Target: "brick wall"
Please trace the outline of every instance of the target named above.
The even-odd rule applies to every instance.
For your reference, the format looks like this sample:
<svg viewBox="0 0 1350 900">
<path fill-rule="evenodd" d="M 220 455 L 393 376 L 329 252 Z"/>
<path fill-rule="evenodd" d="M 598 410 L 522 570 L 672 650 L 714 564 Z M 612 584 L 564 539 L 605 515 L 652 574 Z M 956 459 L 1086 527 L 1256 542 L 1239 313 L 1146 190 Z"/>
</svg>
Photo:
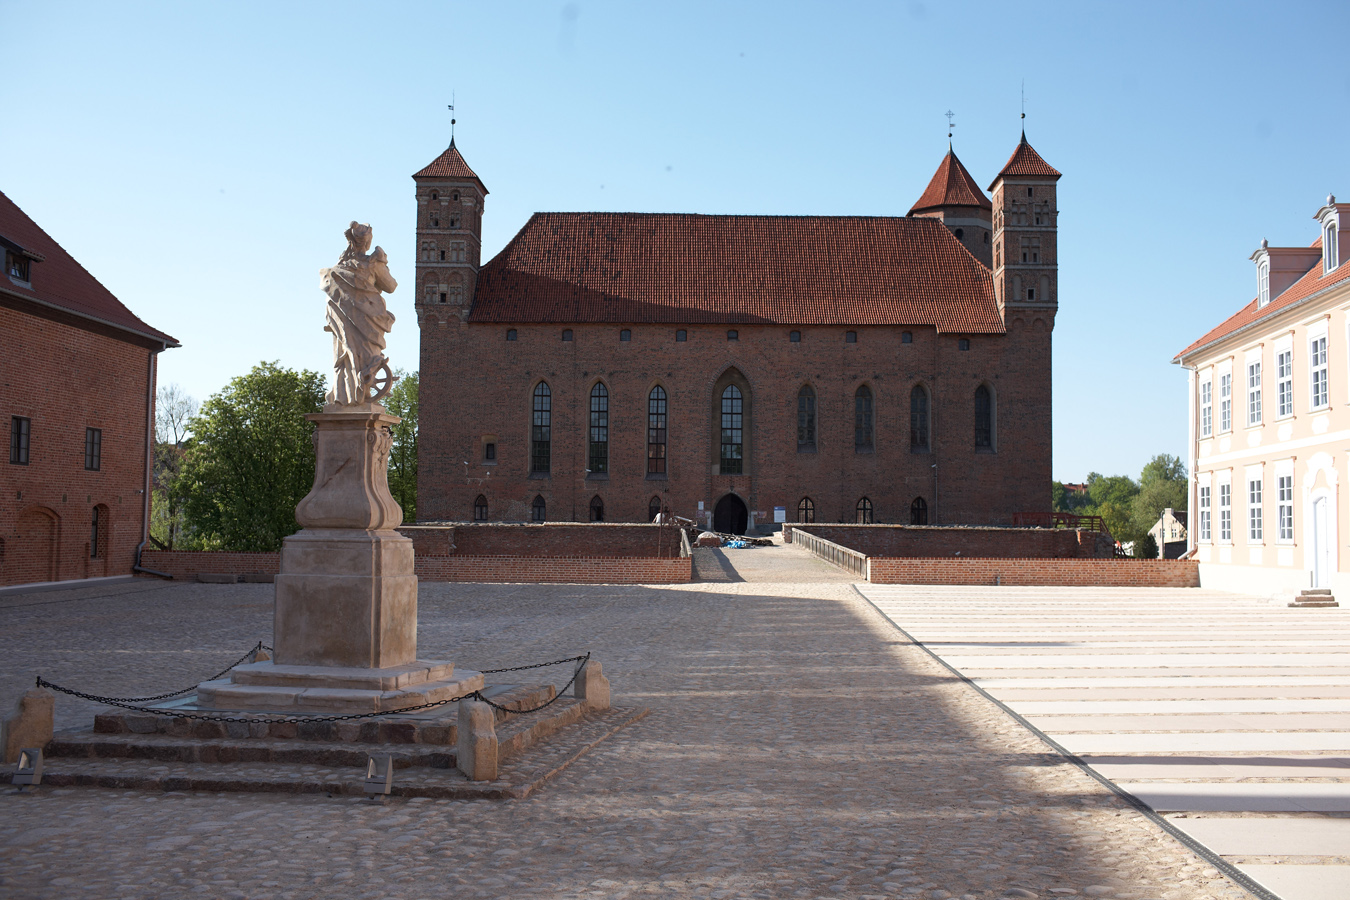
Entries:
<svg viewBox="0 0 1350 900">
<path fill-rule="evenodd" d="M 271 553 L 166 551 L 147 549 L 142 553 L 142 567 L 171 575 L 177 578 L 190 579 L 199 574 L 276 575 L 280 568 L 280 554 L 276 552 Z"/>
<path fill-rule="evenodd" d="M 598 558 L 572 557 L 568 558 L 456 556 L 439 558 L 420 557 L 415 561 L 418 578 L 428 581 L 610 584 L 673 584 L 692 582 L 692 559 L 688 557 L 671 559 L 602 557 Z"/>
<path fill-rule="evenodd" d="M 147 463 L 147 393 L 154 395 L 149 368 L 152 349 L 124 339 L 125 333 L 59 313 L 41 314 L 0 304 L 0 335 L 4 335 L 0 364 L 0 428 L 7 445 L 13 415 L 31 419 L 29 465 L 10 465 L 7 453 L 0 465 L 0 585 L 131 574 L 143 527 L 144 480 Z M 85 434 L 88 427 L 102 430 L 101 465 L 97 471 L 85 470 Z M 101 544 L 107 542 L 97 557 L 90 557 L 93 508 L 100 507 Z"/>
<path fill-rule="evenodd" d="M 785 527 L 785 538 L 790 539 L 791 529 L 799 529 L 872 557 L 925 557 L 1033 558 L 1114 558 L 1114 543 L 1105 536 L 1095 532 L 1063 529 L 862 525 L 834 525 L 822 524 Z"/>
<path fill-rule="evenodd" d="M 881 584 L 1067 586 L 1158 587 L 1199 587 L 1199 564 L 1193 560 L 1087 559 L 912 558 L 871 558 L 869 562 L 869 582 Z"/>
<path fill-rule="evenodd" d="M 595 524 L 549 523 L 540 525 L 466 524 L 447 526 L 404 526 L 399 532 L 412 538 L 417 556 L 482 556 L 622 558 L 674 558 L 680 555 L 680 533 L 677 528 L 640 524 Z"/>
</svg>

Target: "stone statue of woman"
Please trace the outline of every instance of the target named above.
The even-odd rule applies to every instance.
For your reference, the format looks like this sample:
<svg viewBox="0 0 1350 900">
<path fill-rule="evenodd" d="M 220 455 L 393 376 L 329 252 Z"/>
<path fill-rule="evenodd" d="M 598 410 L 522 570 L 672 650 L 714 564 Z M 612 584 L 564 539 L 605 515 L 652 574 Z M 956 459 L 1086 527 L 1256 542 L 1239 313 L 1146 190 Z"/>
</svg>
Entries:
<svg viewBox="0 0 1350 900">
<path fill-rule="evenodd" d="M 386 346 L 385 336 L 392 328 L 395 318 L 387 309 L 382 292 L 393 292 L 398 285 L 389 272 L 386 253 L 379 246 L 367 256 L 372 240 L 372 226 L 353 221 L 345 233 L 348 245 L 335 266 L 321 270 L 321 286 L 328 297 L 325 330 L 333 334 L 335 381 L 326 398 L 328 405 L 351 406 L 377 402 L 389 393 L 394 381 L 383 352 Z"/>
</svg>

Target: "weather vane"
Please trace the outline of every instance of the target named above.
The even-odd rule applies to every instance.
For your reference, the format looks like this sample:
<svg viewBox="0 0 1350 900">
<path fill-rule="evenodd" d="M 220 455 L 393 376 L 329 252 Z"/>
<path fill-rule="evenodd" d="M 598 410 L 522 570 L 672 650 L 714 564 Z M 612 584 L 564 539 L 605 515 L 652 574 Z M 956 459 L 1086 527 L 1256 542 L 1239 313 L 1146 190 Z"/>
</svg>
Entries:
<svg viewBox="0 0 1350 900">
<path fill-rule="evenodd" d="M 452 103 L 448 105 L 448 109 L 452 112 L 452 117 L 451 121 L 452 129 L 452 144 L 454 140 L 454 127 L 456 123 L 456 120 L 453 115 L 455 108 L 454 101 L 455 103 L 455 94 L 452 90 Z"/>
<path fill-rule="evenodd" d="M 955 114 L 949 109 L 944 115 L 948 118 L 949 122 L 948 130 L 949 146 L 949 150 L 952 137 L 952 132 L 954 128 L 954 124 L 952 120 Z"/>
<path fill-rule="evenodd" d="M 1025 111 L 1025 79 L 1023 79 L 1021 86 L 1021 110 L 1022 130 L 1023 137 L 1025 137 L 1025 121 L 1026 116 Z"/>
</svg>

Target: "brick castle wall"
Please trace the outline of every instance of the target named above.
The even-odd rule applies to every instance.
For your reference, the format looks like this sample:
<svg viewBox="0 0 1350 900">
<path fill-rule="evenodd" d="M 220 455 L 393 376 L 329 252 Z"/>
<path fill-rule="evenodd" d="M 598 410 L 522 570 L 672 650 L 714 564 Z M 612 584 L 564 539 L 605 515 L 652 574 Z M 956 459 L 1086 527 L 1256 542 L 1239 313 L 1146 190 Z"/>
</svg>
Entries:
<svg viewBox="0 0 1350 900">
<path fill-rule="evenodd" d="M 912 558 L 873 558 L 869 560 L 869 582 L 879 584 L 1047 586 L 1180 587 L 1200 587 L 1199 564 L 1193 560 L 946 558 Z"/>
<path fill-rule="evenodd" d="M 972 528 L 872 525 L 822 525 L 786 525 L 784 537 L 790 541 L 792 531 L 798 529 L 872 557 L 954 557 L 997 558 L 1114 558 L 1114 543 L 1104 535 L 1095 532 L 1063 529 L 993 528 Z"/>
<path fill-rule="evenodd" d="M 53 312 L 51 318 L 0 305 L 0 334 L 4 335 L 4 352 L 0 354 L 0 426 L 8 442 L 13 415 L 31 419 L 29 465 L 0 464 L 0 586 L 130 574 L 143 528 L 144 481 L 147 463 L 147 394 L 154 395 L 149 367 L 152 350 L 116 337 L 124 333 L 92 324 L 76 326 L 77 319 Z M 102 429 L 101 465 L 98 471 L 85 470 L 86 427 Z M 96 505 L 100 510 L 103 549 L 91 558 L 91 519 Z"/>
<path fill-rule="evenodd" d="M 677 528 L 640 524 L 596 524 L 551 523 L 540 525 L 462 524 L 451 526 L 404 526 L 399 532 L 412 538 L 417 556 L 536 556 L 553 558 L 568 557 L 670 558 L 680 556 L 680 533 Z"/>
</svg>

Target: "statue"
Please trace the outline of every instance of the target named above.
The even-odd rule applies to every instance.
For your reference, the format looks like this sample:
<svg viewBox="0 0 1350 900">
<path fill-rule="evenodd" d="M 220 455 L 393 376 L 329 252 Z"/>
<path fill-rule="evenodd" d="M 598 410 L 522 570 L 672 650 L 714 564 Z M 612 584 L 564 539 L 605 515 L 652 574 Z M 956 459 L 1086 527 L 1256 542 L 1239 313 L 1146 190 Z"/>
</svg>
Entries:
<svg viewBox="0 0 1350 900">
<path fill-rule="evenodd" d="M 335 379 L 325 399 L 329 405 L 349 406 L 378 402 L 391 391 L 394 381 L 384 351 L 386 333 L 390 331 L 395 320 L 387 308 L 381 292 L 393 292 L 398 285 L 389 272 L 386 253 L 379 246 L 367 256 L 372 240 L 372 226 L 353 221 L 345 233 L 348 245 L 335 266 L 321 270 L 321 286 L 328 297 L 325 330 L 333 334 Z"/>
</svg>

